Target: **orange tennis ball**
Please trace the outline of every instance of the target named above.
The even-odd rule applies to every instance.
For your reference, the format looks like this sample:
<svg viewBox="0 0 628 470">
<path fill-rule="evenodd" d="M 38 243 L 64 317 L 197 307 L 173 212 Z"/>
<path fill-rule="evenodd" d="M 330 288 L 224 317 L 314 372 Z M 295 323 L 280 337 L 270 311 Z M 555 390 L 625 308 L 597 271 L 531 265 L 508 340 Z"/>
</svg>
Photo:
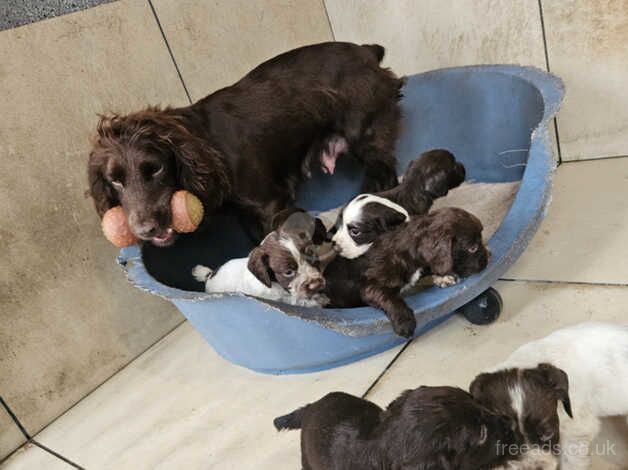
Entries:
<svg viewBox="0 0 628 470">
<path fill-rule="evenodd" d="M 184 190 L 179 190 L 173 194 L 171 201 L 172 219 L 172 225 L 175 231 L 182 233 L 187 233 L 195 231 L 202 221 L 204 213 L 204 209 L 201 201 L 193 194 Z"/>
<path fill-rule="evenodd" d="M 105 213 L 102 219 L 102 229 L 105 236 L 111 243 L 120 248 L 126 247 L 138 243 L 138 238 L 134 235 L 129 226 L 127 217 L 121 206 L 117 206 L 110 209 Z"/>
</svg>

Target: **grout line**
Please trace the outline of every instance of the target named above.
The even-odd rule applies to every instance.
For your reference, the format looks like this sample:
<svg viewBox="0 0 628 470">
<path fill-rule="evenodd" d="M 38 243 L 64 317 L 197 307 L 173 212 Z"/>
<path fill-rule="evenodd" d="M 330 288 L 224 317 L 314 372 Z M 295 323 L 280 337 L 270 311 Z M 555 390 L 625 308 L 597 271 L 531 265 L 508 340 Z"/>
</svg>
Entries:
<svg viewBox="0 0 628 470">
<path fill-rule="evenodd" d="M 333 41 L 336 41 L 336 38 L 334 30 L 326 4 L 326 0 L 321 0 L 326 15 Z"/>
<path fill-rule="evenodd" d="M 579 159 L 569 160 L 565 160 L 561 163 L 567 164 L 565 163 L 591 162 L 592 161 L 609 160 L 625 158 L 628 158 L 628 155 L 610 155 L 612 156 L 594 157 L 590 157 Z"/>
<path fill-rule="evenodd" d="M 414 338 L 407 341 L 401 349 L 387 365 L 384 369 L 362 395 L 361 398 L 365 399 L 370 392 L 371 392 L 381 379 L 392 366 L 394 363 L 401 355 L 412 342 Z"/>
<path fill-rule="evenodd" d="M 0 405 L 5 409 L 7 413 L 11 418 L 24 436 L 28 440 L 32 439 L 30 435 L 25 428 L 21 423 L 15 414 L 8 405 L 0 395 Z"/>
<path fill-rule="evenodd" d="M 63 461 L 77 469 L 81 470 L 85 470 L 85 468 L 80 466 L 62 455 L 58 453 L 38 442 L 32 439 L 29 442 L 34 445 L 49 453 L 55 457 Z"/>
<path fill-rule="evenodd" d="M 152 0 L 147 0 L 162 36 L 163 39 L 168 51 L 184 90 L 190 104 L 192 104 L 192 100 L 190 94 L 182 76 L 180 70 L 166 36 L 156 11 L 152 2 Z"/>
<path fill-rule="evenodd" d="M 60 418 L 73 409 L 86 399 L 99 388 L 123 370 L 158 343 L 163 340 L 186 322 L 186 320 L 184 319 L 148 346 L 141 352 L 132 358 L 118 369 L 99 383 L 87 393 L 58 416 L 56 417 L 39 430 L 36 435 L 38 435 L 49 427 Z"/>
<path fill-rule="evenodd" d="M 540 22 L 542 31 L 542 35 L 544 50 L 545 63 L 547 72 L 551 73 L 547 41 L 546 31 L 544 17 L 542 4 L 542 0 L 538 0 L 538 5 L 540 18 Z M 559 134 L 558 122 L 556 117 L 553 118 L 554 124 L 554 129 L 556 140 L 558 156 L 558 165 L 560 166 L 563 162 Z"/>
<path fill-rule="evenodd" d="M 628 287 L 628 283 L 619 283 L 601 282 L 579 281 L 562 281 L 552 280 L 530 279 L 501 278 L 500 277 L 499 281 L 510 282 L 525 282 L 532 283 L 555 284 L 580 285 L 587 286 L 612 287 Z"/>
</svg>

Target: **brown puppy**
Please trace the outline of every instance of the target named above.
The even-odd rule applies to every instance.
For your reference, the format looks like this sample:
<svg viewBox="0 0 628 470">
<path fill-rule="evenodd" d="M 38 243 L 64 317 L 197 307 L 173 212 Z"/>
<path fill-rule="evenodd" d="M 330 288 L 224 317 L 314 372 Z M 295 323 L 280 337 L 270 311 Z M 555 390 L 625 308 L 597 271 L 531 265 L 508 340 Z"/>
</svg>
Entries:
<svg viewBox="0 0 628 470">
<path fill-rule="evenodd" d="M 274 213 L 294 204 L 297 185 L 308 172 L 313 160 L 329 173 L 333 173 L 338 156 L 346 152 L 356 157 L 365 167 L 364 189 L 369 192 L 389 189 L 396 184 L 394 146 L 398 134 L 400 115 L 398 100 L 403 82 L 390 71 L 379 66 L 384 54 L 382 46 L 331 42 L 299 48 L 266 61 L 233 85 L 220 90 L 189 106 L 175 109 L 150 108 L 133 114 L 103 116 L 98 126 L 96 139 L 88 162 L 89 189 L 100 217 L 111 207 L 121 205 L 128 215 L 130 228 L 138 237 L 160 246 L 172 244 L 175 234 L 168 228 L 171 222 L 170 199 L 173 192 L 184 188 L 202 199 L 207 215 L 225 203 L 233 205 L 254 222 L 260 240 L 270 229 L 269 223 Z"/>
<path fill-rule="evenodd" d="M 413 312 L 402 298 L 402 293 L 415 285 L 421 277 L 430 274 L 436 278 L 435 283 L 443 288 L 456 283 L 458 279 L 481 271 L 487 266 L 490 254 L 482 239 L 482 224 L 475 216 L 459 208 L 443 208 L 422 216 L 416 216 L 376 239 L 365 254 L 353 259 L 337 257 L 327 267 L 324 274 L 326 282 L 324 293 L 330 300 L 330 307 L 354 307 L 367 304 L 383 310 L 390 319 L 393 329 L 399 336 L 411 337 L 416 327 L 416 320 Z"/>
<path fill-rule="evenodd" d="M 274 424 L 277 429 L 301 429 L 302 466 L 304 470 L 395 470 L 400 469 L 451 470 L 476 470 L 501 465 L 505 460 L 499 446 L 517 444 L 508 420 L 490 412 L 473 400 L 467 392 L 455 387 L 421 387 L 403 393 L 384 410 L 369 401 L 339 392 L 330 393 L 318 401 L 300 408 L 289 414 L 275 419 Z"/>
</svg>

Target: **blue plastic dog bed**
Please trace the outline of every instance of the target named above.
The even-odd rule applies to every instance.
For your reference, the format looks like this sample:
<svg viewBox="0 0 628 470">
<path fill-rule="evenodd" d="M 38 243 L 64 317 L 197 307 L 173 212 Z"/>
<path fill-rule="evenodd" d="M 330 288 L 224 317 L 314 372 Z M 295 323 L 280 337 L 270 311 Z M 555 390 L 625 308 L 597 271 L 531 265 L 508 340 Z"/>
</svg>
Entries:
<svg viewBox="0 0 628 470">
<path fill-rule="evenodd" d="M 405 299 L 416 313 L 419 335 L 441 322 L 489 288 L 513 263 L 524 250 L 544 216 L 550 197 L 551 176 L 555 167 L 550 144 L 550 124 L 564 95 L 562 80 L 535 68 L 498 65 L 453 68 L 433 71 L 409 77 L 403 92 L 402 108 L 403 122 L 397 153 L 401 171 L 422 152 L 434 148 L 448 148 L 466 166 L 468 179 L 483 182 L 521 181 L 519 190 L 505 218 L 489 243 L 493 255 L 487 270 L 447 289 L 430 288 Z M 200 285 L 185 284 L 192 266 L 201 263 L 216 267 L 232 257 L 245 257 L 253 246 L 242 222 L 226 213 L 214 215 L 209 230 L 184 236 L 171 249 L 133 246 L 122 250 L 119 259 L 130 281 L 138 287 L 172 301 L 215 350 L 228 360 L 259 372 L 277 374 L 308 372 L 335 367 L 381 352 L 406 341 L 394 334 L 384 312 L 368 307 L 345 309 L 303 308 L 263 301 L 237 294 L 213 295 L 184 289 L 203 289 Z M 348 159 L 340 158 L 336 176 L 316 175 L 301 188 L 298 205 L 313 211 L 322 211 L 342 205 L 358 192 L 361 178 Z M 509 165 L 500 156 L 512 149 L 528 149 L 509 154 Z"/>
</svg>

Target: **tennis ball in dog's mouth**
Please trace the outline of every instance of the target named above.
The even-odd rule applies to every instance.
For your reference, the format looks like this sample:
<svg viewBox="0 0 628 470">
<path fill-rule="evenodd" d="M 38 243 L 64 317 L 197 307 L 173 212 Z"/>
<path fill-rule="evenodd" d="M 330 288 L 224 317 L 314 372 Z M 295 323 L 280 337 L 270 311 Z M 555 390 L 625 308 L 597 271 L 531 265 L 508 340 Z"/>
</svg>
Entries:
<svg viewBox="0 0 628 470">
<path fill-rule="evenodd" d="M 180 190 L 175 192 L 171 199 L 172 223 L 174 230 L 180 233 L 189 233 L 195 231 L 203 219 L 204 209 L 201 201 L 193 194 L 184 190 Z"/>
<path fill-rule="evenodd" d="M 112 244 L 119 248 L 130 246 L 138 242 L 138 238 L 134 235 L 129 226 L 127 217 L 121 206 L 117 206 L 110 209 L 105 213 L 102 219 L 102 229 L 105 236 Z"/>
</svg>

